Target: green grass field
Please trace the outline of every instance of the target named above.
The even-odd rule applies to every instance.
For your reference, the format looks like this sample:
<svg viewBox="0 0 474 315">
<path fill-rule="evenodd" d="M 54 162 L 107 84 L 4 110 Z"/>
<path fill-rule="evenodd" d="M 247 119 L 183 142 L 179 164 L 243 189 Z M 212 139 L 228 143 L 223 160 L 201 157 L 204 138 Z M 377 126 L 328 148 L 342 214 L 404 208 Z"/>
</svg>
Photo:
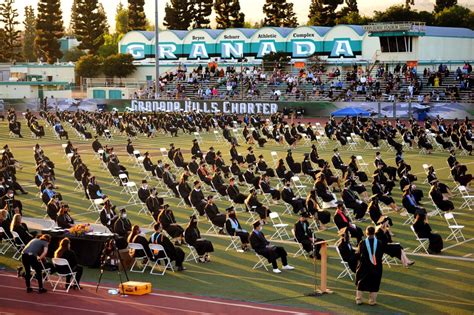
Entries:
<svg viewBox="0 0 474 315">
<path fill-rule="evenodd" d="M 335 280 L 342 269 L 335 250 L 329 248 L 328 269 L 328 285 L 335 293 L 317 298 L 305 297 L 304 293 L 311 292 L 313 287 L 313 268 L 310 260 L 292 257 L 297 248 L 295 244 L 288 243 L 282 244 L 291 255 L 288 260 L 297 270 L 276 275 L 262 270 L 251 270 L 257 259 L 253 253 L 239 253 L 224 250 L 228 243 L 228 239 L 214 236 L 205 236 L 214 242 L 215 251 L 209 264 L 186 263 L 187 271 L 179 273 L 167 273 L 164 277 L 136 274 L 128 274 L 134 280 L 145 280 L 153 283 L 154 288 L 206 296 L 301 307 L 313 310 L 340 313 L 382 313 L 472 314 L 474 310 L 474 270 L 473 241 L 457 245 L 452 241 L 445 241 L 445 250 L 440 256 L 415 255 L 409 257 L 417 261 L 413 267 L 406 269 L 399 265 L 389 268 L 385 266 L 377 307 L 356 306 L 354 302 L 355 284 L 348 278 Z M 82 198 L 82 193 L 74 192 L 73 178 L 60 144 L 66 142 L 55 139 L 50 128 L 46 130 L 46 137 L 40 140 L 30 139 L 25 120 L 21 120 L 25 139 L 9 139 L 7 122 L 0 123 L 0 144 L 9 144 L 15 157 L 25 167 L 16 173 L 19 181 L 31 194 L 17 197 L 24 203 L 24 216 L 42 218 L 45 214 L 34 183 L 34 163 L 32 146 L 36 143 L 42 145 L 46 155 L 55 163 L 58 189 L 69 204 L 76 222 L 95 222 L 98 214 L 85 211 L 90 204 Z M 120 187 L 110 185 L 111 179 L 109 173 L 100 168 L 97 160 L 93 160 L 91 142 L 79 140 L 71 129 L 67 129 L 71 139 L 103 190 L 118 207 L 126 204 L 128 197 L 120 193 Z M 447 153 L 437 152 L 428 156 L 419 154 L 415 149 L 405 153 L 405 159 L 412 167 L 412 172 L 420 177 L 417 184 L 425 193 L 424 202 L 429 211 L 434 210 L 428 197 L 428 186 L 422 183 L 425 178 L 422 167 L 423 162 L 433 164 L 437 170 L 440 180 L 450 185 L 446 161 Z M 142 152 L 149 151 L 155 163 L 160 154 L 159 147 L 167 147 L 171 141 L 184 152 L 186 161 L 190 159 L 191 135 L 181 135 L 177 138 L 160 135 L 152 140 L 142 137 L 134 141 L 135 148 Z M 412 250 L 418 245 L 408 226 L 402 224 L 405 218 L 392 212 L 394 240 Z M 111 142 L 122 163 L 129 169 L 131 179 L 139 184 L 143 175 L 127 161 L 124 136 L 116 134 Z M 473 212 L 466 209 L 456 209 L 455 214 L 459 223 L 465 225 L 464 234 L 467 240 L 474 239 Z M 218 143 L 213 135 L 204 134 L 202 148 L 205 152 L 211 145 L 223 153 L 225 160 L 229 160 L 229 147 L 224 143 Z M 187 224 L 191 210 L 176 207 L 178 200 L 170 197 L 166 202 L 170 204 L 179 223 L 183 225 Z M 356 152 L 340 150 L 345 162 L 353 154 L 361 154 L 373 172 L 374 151 L 363 150 L 360 145 Z M 286 153 L 286 147 L 267 144 L 263 149 L 256 149 L 256 153 L 262 152 L 270 166 L 271 162 L 270 152 L 276 150 L 282 158 Z M 430 218 L 431 227 L 445 238 L 449 230 L 444 219 L 438 216 Z M 128 211 L 132 223 L 144 226 L 150 223 L 149 217 L 137 215 L 138 206 L 129 206 Z M 11 258 L 10 254 L 0 257 L 0 263 L 13 270 L 19 263 Z M 98 277 L 98 269 L 86 269 L 83 280 L 95 282 Z M 308 146 L 299 145 L 293 154 L 296 160 L 302 160 L 303 153 L 311 151 Z M 327 240 L 338 239 L 335 230 L 331 229 L 316 235 Z M 104 281 L 115 286 L 118 281 L 117 273 L 106 273 Z M 330 143 L 325 151 L 320 151 L 320 155 L 328 160 L 331 156 L 334 143 Z M 394 165 L 394 154 L 382 149 L 385 162 Z M 282 215 L 283 221 L 292 225 L 298 220 L 296 216 Z M 468 167 L 472 170 L 473 157 L 458 157 L 462 163 L 471 163 Z M 393 193 L 395 200 L 401 205 L 398 183 Z M 217 201 L 220 211 L 225 212 L 228 201 Z M 201 219 L 200 228 L 203 234 L 208 228 L 207 221 Z M 280 205 L 271 205 L 272 210 L 282 213 L 284 208 Z M 238 213 L 241 223 L 245 222 L 248 217 L 247 213 Z M 263 231 L 269 237 L 273 230 L 268 224 Z M 461 206 L 461 198 L 455 197 L 453 201 L 456 206 Z M 244 228 L 251 231 L 251 226 L 244 223 Z M 360 223 L 364 229 L 368 223 Z M 244 155 L 245 145 L 240 150 Z"/>
</svg>

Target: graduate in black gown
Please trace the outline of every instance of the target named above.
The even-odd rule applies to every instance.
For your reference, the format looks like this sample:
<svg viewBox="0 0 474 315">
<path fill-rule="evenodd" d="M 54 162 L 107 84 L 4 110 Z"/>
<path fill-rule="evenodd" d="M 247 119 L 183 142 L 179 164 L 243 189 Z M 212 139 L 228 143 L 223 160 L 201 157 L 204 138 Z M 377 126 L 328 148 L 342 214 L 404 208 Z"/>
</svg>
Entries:
<svg viewBox="0 0 474 315">
<path fill-rule="evenodd" d="M 443 239 L 439 234 L 433 233 L 431 228 L 428 222 L 428 218 L 426 214 L 421 211 L 416 213 L 415 222 L 413 225 L 414 230 L 419 238 L 429 238 L 429 246 L 428 251 L 432 254 L 439 254 L 443 248 Z"/>
<path fill-rule="evenodd" d="M 313 245 L 318 242 L 322 241 L 324 239 L 316 238 L 313 230 L 309 228 L 310 224 L 309 225 L 308 219 L 311 215 L 307 212 L 302 212 L 299 219 L 294 226 L 294 235 L 297 242 L 301 244 L 306 252 L 310 254 L 310 258 L 314 257 L 317 259 L 321 259 L 320 250 L 322 244 Z"/>
<path fill-rule="evenodd" d="M 383 256 L 385 249 L 383 243 L 375 237 L 375 228 L 372 226 L 368 226 L 366 230 L 366 239 L 360 242 L 357 251 L 360 257 L 356 271 L 356 304 L 362 304 L 362 296 L 363 292 L 369 292 L 369 305 L 376 305 L 377 292 L 379 291 L 382 278 L 383 268 Z"/>
<path fill-rule="evenodd" d="M 354 247 L 352 246 L 351 241 L 350 234 L 347 228 L 344 228 L 340 230 L 339 229 L 338 234 L 340 238 L 335 245 L 339 251 L 341 257 L 343 261 L 347 262 L 351 271 L 355 273 L 357 266 L 359 258 Z"/>
<path fill-rule="evenodd" d="M 398 258 L 402 262 L 403 266 L 407 268 L 415 263 L 408 259 L 404 250 L 400 243 L 394 243 L 392 240 L 392 234 L 390 228 L 389 218 L 383 215 L 379 220 L 377 224 L 378 225 L 376 231 L 375 235 L 379 241 L 381 241 L 384 245 L 385 250 L 385 254 L 389 255 L 389 256 Z"/>
<path fill-rule="evenodd" d="M 306 200 L 306 206 L 307 212 L 309 212 L 319 223 L 319 228 L 323 230 L 326 229 L 325 224 L 329 223 L 331 218 L 331 215 L 329 211 L 321 209 L 321 208 L 317 200 L 316 190 L 312 189 L 308 194 Z"/>
<path fill-rule="evenodd" d="M 162 227 L 171 238 L 175 240 L 175 244 L 178 245 L 182 244 L 184 241 L 184 229 L 177 222 L 174 215 L 173 211 L 170 209 L 168 204 L 162 205 L 162 209 L 159 214 L 156 221 L 160 223 Z"/>
<path fill-rule="evenodd" d="M 203 263 L 210 262 L 210 257 L 209 253 L 214 252 L 213 244 L 208 240 L 201 237 L 200 232 L 197 226 L 198 221 L 196 216 L 194 215 L 190 217 L 190 221 L 185 231 L 185 240 L 187 243 L 195 248 L 199 256 L 199 262 Z"/>
<path fill-rule="evenodd" d="M 445 211 L 450 211 L 454 210 L 454 206 L 453 202 L 444 196 L 442 190 L 439 185 L 439 183 L 436 179 L 429 183 L 432 185 L 429 194 L 433 202 L 440 210 Z"/>
</svg>

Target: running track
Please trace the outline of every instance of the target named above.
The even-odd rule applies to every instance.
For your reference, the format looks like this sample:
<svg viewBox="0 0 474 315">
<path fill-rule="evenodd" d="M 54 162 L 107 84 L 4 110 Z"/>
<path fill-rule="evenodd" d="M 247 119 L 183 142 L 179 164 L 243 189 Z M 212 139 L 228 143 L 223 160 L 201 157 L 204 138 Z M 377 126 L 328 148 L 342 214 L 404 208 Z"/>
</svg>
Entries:
<svg viewBox="0 0 474 315">
<path fill-rule="evenodd" d="M 154 290 L 151 294 L 143 296 L 132 296 L 122 297 L 118 295 L 109 295 L 106 288 L 101 287 L 98 293 L 95 292 L 95 285 L 91 283 L 82 283 L 83 290 L 79 291 L 72 290 L 68 293 L 62 292 L 53 292 L 49 283 L 45 286 L 49 291 L 45 294 L 39 295 L 36 290 L 32 293 L 26 293 L 24 279 L 18 279 L 14 273 L 0 272 L 0 315 L 19 314 L 23 315 L 42 314 L 56 314 L 65 313 L 69 315 L 82 314 L 125 314 L 129 315 L 140 314 L 263 314 L 324 314 L 319 312 L 315 312 L 308 310 L 291 308 L 262 304 L 220 299 L 214 299 L 171 292 Z M 32 286 L 36 286 L 36 281 L 32 280 Z"/>
</svg>

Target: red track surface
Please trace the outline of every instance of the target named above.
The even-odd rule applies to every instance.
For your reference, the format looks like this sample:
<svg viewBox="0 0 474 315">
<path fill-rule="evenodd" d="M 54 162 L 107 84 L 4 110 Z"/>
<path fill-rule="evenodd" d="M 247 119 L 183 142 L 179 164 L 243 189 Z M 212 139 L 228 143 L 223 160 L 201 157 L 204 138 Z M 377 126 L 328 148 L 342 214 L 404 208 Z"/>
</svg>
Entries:
<svg viewBox="0 0 474 315">
<path fill-rule="evenodd" d="M 93 284 L 81 284 L 84 289 L 80 291 L 72 290 L 68 293 L 62 292 L 53 292 L 49 284 L 45 286 L 49 291 L 45 294 L 39 294 L 36 290 L 32 293 L 26 293 L 25 285 L 23 279 L 18 279 L 13 273 L 0 272 L 0 315 L 19 314 L 23 315 L 38 314 L 49 314 L 54 315 L 64 313 L 69 315 L 78 314 L 125 314 L 130 315 L 141 314 L 258 314 L 323 314 L 302 309 L 298 309 L 255 303 L 247 303 L 236 301 L 195 296 L 155 290 L 151 294 L 143 296 L 132 296 L 122 297 L 118 295 L 109 295 L 106 288 L 101 288 L 97 294 Z M 37 281 L 33 281 L 34 286 Z"/>
</svg>

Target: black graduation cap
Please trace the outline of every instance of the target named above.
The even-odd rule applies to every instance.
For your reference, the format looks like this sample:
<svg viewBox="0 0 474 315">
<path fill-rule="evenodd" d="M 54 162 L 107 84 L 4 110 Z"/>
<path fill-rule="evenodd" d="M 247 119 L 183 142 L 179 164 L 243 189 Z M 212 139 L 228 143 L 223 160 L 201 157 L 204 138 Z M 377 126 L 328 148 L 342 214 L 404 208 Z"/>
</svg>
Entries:
<svg viewBox="0 0 474 315">
<path fill-rule="evenodd" d="M 309 213 L 305 211 L 306 212 L 301 212 L 300 216 L 304 218 L 310 218 L 311 216 Z"/>
<path fill-rule="evenodd" d="M 380 225 L 389 220 L 390 219 L 386 216 L 381 216 L 377 222 L 377 225 Z"/>
<path fill-rule="evenodd" d="M 228 208 L 225 210 L 228 212 L 234 211 L 234 207 L 232 206 Z"/>
<path fill-rule="evenodd" d="M 261 225 L 261 224 L 260 220 L 255 221 L 253 224 L 252 223 L 254 229 L 255 229 Z"/>
</svg>

